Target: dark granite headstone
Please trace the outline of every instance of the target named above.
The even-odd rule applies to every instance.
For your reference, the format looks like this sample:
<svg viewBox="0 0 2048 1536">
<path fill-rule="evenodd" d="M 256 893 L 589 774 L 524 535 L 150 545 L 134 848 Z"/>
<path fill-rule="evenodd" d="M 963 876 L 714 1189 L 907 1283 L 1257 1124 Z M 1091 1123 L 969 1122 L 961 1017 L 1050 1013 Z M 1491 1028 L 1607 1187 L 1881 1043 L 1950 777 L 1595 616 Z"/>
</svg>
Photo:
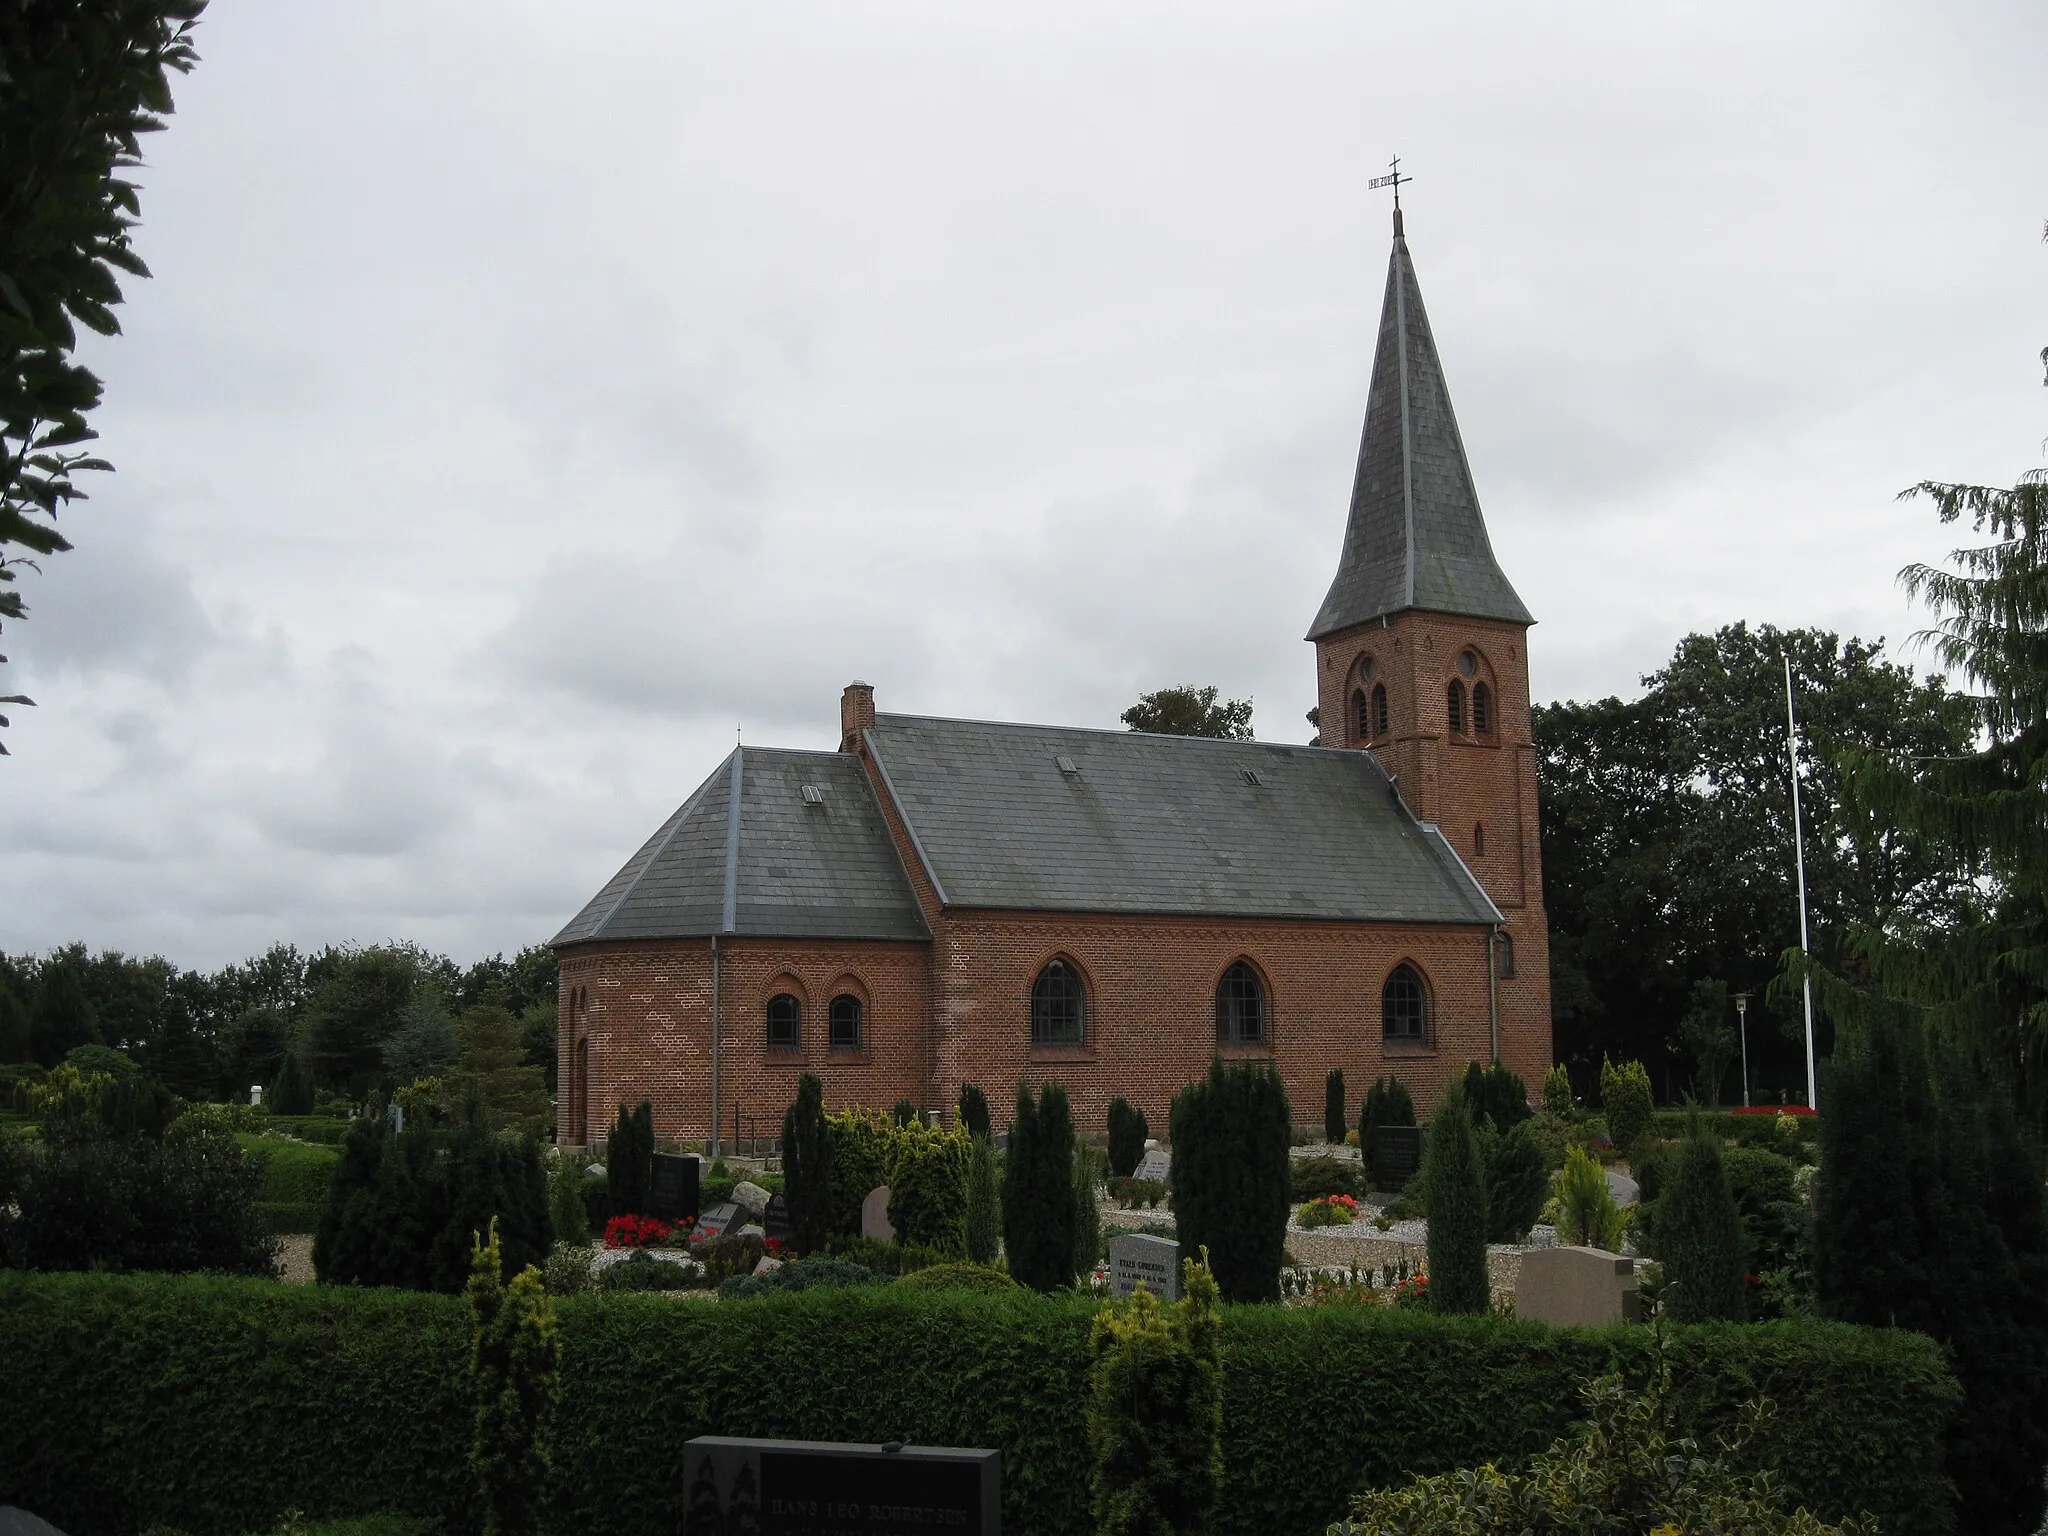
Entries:
<svg viewBox="0 0 2048 1536">
<path fill-rule="evenodd" d="M 725 1536 L 734 1531 L 760 1532 L 760 1536 L 1000 1536 L 1000 1455 L 999 1451 L 770 1440 L 702 1436 L 686 1441 L 683 1471 L 681 1536 Z"/>
<path fill-rule="evenodd" d="M 785 1194 L 778 1192 L 771 1195 L 762 1223 L 766 1239 L 786 1246 L 794 1242 L 794 1229 L 789 1216 Z"/>
<path fill-rule="evenodd" d="M 700 1212 L 699 1159 L 693 1155 L 676 1155 L 655 1153 L 653 1157 L 648 1214 L 664 1221 L 674 1222 L 695 1218 Z"/>
<path fill-rule="evenodd" d="M 1373 1129 L 1370 1161 L 1374 1186 L 1380 1191 L 1399 1193 L 1420 1169 L 1426 1138 L 1426 1128 L 1418 1126 L 1380 1126 Z"/>
<path fill-rule="evenodd" d="M 723 1235 L 739 1215 L 738 1207 L 730 1202 L 722 1202 L 711 1207 L 702 1214 L 691 1234 L 693 1241 L 704 1241 Z"/>
</svg>

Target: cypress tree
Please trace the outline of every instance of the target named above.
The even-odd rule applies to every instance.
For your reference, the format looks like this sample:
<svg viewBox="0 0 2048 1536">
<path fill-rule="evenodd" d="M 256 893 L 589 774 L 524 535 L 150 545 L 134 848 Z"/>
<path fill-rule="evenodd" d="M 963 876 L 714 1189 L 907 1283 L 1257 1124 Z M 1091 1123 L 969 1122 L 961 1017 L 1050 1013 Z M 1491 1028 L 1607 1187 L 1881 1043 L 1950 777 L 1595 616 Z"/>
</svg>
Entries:
<svg viewBox="0 0 2048 1536">
<path fill-rule="evenodd" d="M 474 1242 L 466 1288 L 473 1319 L 472 1381 L 476 1403 L 470 1463 L 483 1513 L 483 1536 L 535 1536 L 543 1529 L 551 1469 L 550 1441 L 557 1400 L 558 1340 L 553 1310 L 536 1269 L 522 1266 L 508 1287 L 503 1281 L 504 1258 L 495 1221 L 486 1244 L 481 1234 Z"/>
<path fill-rule="evenodd" d="M 278 1115 L 302 1116 L 311 1114 L 315 1106 L 315 1090 L 310 1076 L 305 1070 L 296 1051 L 289 1049 L 284 1054 L 276 1080 L 267 1096 L 266 1108 Z"/>
<path fill-rule="evenodd" d="M 651 1104 L 644 1099 L 636 1109 L 629 1111 L 623 1103 L 619 1106 L 617 1120 L 607 1144 L 606 1158 L 608 1193 L 612 1215 L 645 1214 L 651 1189 L 653 1144 Z"/>
<path fill-rule="evenodd" d="M 1169 1116 L 1173 1154 L 1171 1181 L 1182 1262 L 1206 1257 L 1225 1299 L 1232 1301 L 1277 1301 L 1287 1219 L 1291 1206 L 1291 1111 L 1278 1074 L 1264 1062 L 1241 1062 L 1228 1067 L 1213 1057 L 1209 1075 L 1176 1094 Z"/>
<path fill-rule="evenodd" d="M 893 1120 L 899 1126 L 909 1126 L 918 1120 L 917 1110 L 911 1100 L 904 1098 L 898 1100 L 893 1109 Z"/>
<path fill-rule="evenodd" d="M 1341 1145 L 1345 1139 L 1348 1126 L 1344 1075 L 1342 1069 L 1334 1069 L 1327 1075 L 1325 1088 L 1324 1133 L 1326 1142 Z"/>
<path fill-rule="evenodd" d="M 1107 1117 L 1109 1169 L 1113 1177 L 1131 1177 L 1141 1159 L 1149 1130 L 1144 1114 L 1119 1095 L 1109 1103 Z"/>
<path fill-rule="evenodd" d="M 1518 1244 L 1524 1241 L 1541 1213 L 1550 1187 L 1550 1170 L 1542 1147 L 1527 1120 L 1516 1123 L 1504 1133 L 1496 1132 L 1489 1123 L 1481 1127 L 1483 1181 L 1487 1198 L 1487 1243 Z"/>
<path fill-rule="evenodd" d="M 996 1259 L 1002 1231 L 1002 1213 L 998 1188 L 994 1149 L 988 1135 L 975 1135 L 970 1151 L 966 1232 L 967 1255 L 970 1262 L 989 1266 Z"/>
<path fill-rule="evenodd" d="M 1075 1203 L 1073 1253 L 1073 1271 L 1077 1278 L 1090 1276 L 1101 1254 L 1102 1234 L 1096 1189 L 1099 1173 L 1095 1153 L 1088 1147 L 1077 1144 L 1073 1173 Z"/>
<path fill-rule="evenodd" d="M 1815 1229 L 1815 1280 L 1822 1312 L 1838 1320 L 1913 1329 L 1938 1338 L 1950 1351 L 1965 1398 L 1949 1434 L 1948 1471 L 1962 1498 L 1957 1528 L 2001 1536 L 2027 1536 L 2042 1522 L 2044 1467 L 2048 1467 L 2048 1215 L 2037 1164 L 2029 1157 L 2011 1112 L 2011 1087 L 1975 1065 L 1955 1042 L 1936 1042 L 1920 1018 L 1908 1009 L 1880 1004 L 1841 1029 L 1822 1095 L 1821 1156 Z"/>
<path fill-rule="evenodd" d="M 1463 1085 L 1468 1111 L 1474 1121 L 1489 1120 L 1499 1130 L 1504 1132 L 1531 1115 L 1525 1083 L 1520 1076 L 1501 1064 L 1482 1065 L 1476 1061 L 1468 1064 Z"/>
<path fill-rule="evenodd" d="M 1743 1273 L 1741 1217 L 1724 1169 L 1719 1143 L 1694 1110 L 1688 1120 L 1667 1191 L 1658 1199 L 1654 1238 L 1665 1281 L 1662 1305 L 1675 1322 L 1688 1323 L 1714 1319 L 1741 1320 L 1746 1312 Z"/>
<path fill-rule="evenodd" d="M 961 1089 L 956 1112 L 958 1121 L 972 1136 L 987 1139 L 991 1136 L 990 1114 L 986 1095 L 978 1085 L 966 1082 Z"/>
<path fill-rule="evenodd" d="M 796 1100 L 785 1113 L 781 1134 L 786 1196 L 794 1244 L 800 1257 L 821 1250 L 831 1230 L 831 1131 L 823 1109 L 821 1080 L 811 1073 L 800 1076 Z"/>
<path fill-rule="evenodd" d="M 1490 1289 L 1486 1258 L 1487 1201 L 1471 1120 L 1460 1082 L 1447 1085 L 1432 1122 L 1428 1150 L 1421 1176 L 1428 1227 L 1429 1298 L 1432 1310 L 1442 1313 L 1484 1313 L 1490 1310 Z"/>
<path fill-rule="evenodd" d="M 1072 1187 L 1075 1146 L 1070 1108 L 1063 1087 L 1048 1082 L 1035 1103 L 1029 1085 L 1021 1085 L 1004 1170 L 1002 1205 L 1004 1240 L 1011 1275 L 1022 1284 L 1045 1293 L 1069 1285 L 1075 1274 L 1075 1198 Z"/>
<path fill-rule="evenodd" d="M 364 1195 L 377 1178 L 389 1133 L 380 1105 L 373 1099 L 368 1112 L 351 1122 L 342 1144 L 341 1159 L 328 1185 L 311 1250 L 316 1274 L 322 1282 L 333 1283 L 354 1278 L 362 1265 L 356 1249 L 362 1237 L 360 1229 L 346 1220 L 351 1203 Z"/>
</svg>

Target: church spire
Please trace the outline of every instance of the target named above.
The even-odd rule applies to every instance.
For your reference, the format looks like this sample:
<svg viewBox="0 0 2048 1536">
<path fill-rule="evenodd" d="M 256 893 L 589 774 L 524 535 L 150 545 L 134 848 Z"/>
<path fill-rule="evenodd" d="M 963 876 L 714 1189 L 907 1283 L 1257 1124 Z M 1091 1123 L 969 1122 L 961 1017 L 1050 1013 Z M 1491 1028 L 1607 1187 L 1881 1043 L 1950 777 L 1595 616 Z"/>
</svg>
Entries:
<svg viewBox="0 0 2048 1536">
<path fill-rule="evenodd" d="M 1529 624 L 1534 622 L 1493 556 L 1397 208 L 1394 214 L 1394 237 L 1356 475 L 1339 569 L 1307 638 L 1315 640 L 1352 626 L 1412 609 Z"/>
</svg>

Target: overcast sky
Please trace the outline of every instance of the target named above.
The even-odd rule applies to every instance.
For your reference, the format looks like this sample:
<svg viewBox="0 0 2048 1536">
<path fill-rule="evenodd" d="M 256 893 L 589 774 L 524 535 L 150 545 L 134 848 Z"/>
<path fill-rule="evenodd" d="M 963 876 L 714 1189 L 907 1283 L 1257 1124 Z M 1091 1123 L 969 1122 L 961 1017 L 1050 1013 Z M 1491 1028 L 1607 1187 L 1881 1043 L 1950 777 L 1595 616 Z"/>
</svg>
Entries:
<svg viewBox="0 0 2048 1536">
<path fill-rule="evenodd" d="M 0 769 L 0 950 L 81 940 L 210 967 L 268 945 L 411 938 L 466 958 L 550 937 L 732 745 L 832 746 L 842 683 L 872 681 L 881 709 L 1109 726 L 1139 691 L 1188 680 L 1254 699 L 1261 738 L 1306 740 L 1313 651 L 1302 641 L 1338 555 L 1388 249 L 1388 196 L 1364 184 L 1402 154 L 1409 236 L 1497 554 L 1539 623 L 1530 646 L 1538 699 L 1631 693 L 1685 632 L 1742 618 L 1904 639 L 1917 624 L 1893 577 L 1951 541 L 1899 488 L 1927 476 L 2007 483 L 2042 459 L 2048 331 L 2048 5 L 2012 3 L 1236 5 L 557 4 L 213 0 L 171 129 L 151 142 L 139 245 L 156 278 L 131 284 L 122 337 L 87 350 L 108 388 L 96 422 L 118 467 L 63 524 L 78 548 L 23 579 L 32 618 L 6 631 L 9 691 L 26 691 Z"/>
</svg>

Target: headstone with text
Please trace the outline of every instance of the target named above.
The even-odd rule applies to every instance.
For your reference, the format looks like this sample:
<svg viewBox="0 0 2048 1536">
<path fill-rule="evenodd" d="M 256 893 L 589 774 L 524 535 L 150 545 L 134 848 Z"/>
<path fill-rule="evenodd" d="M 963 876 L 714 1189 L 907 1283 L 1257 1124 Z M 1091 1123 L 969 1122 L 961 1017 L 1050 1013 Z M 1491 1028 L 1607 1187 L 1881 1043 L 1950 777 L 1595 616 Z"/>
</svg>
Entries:
<svg viewBox="0 0 2048 1536">
<path fill-rule="evenodd" d="M 681 1536 L 728 1536 L 735 1531 L 770 1536 L 1000 1536 L 1000 1451 L 990 1450 L 766 1440 L 701 1435 L 684 1443 Z"/>
<path fill-rule="evenodd" d="M 1177 1241 L 1149 1234 L 1135 1233 L 1114 1237 L 1110 1244 L 1109 1276 L 1114 1295 L 1129 1296 L 1141 1282 L 1153 1294 L 1167 1300 L 1178 1300 L 1180 1293 L 1181 1268 Z"/>
<path fill-rule="evenodd" d="M 700 1193 L 700 1163 L 696 1156 L 655 1153 L 652 1158 L 648 1214 L 665 1221 L 676 1222 L 696 1217 L 699 1213 Z"/>
<path fill-rule="evenodd" d="M 777 1192 L 771 1196 L 762 1220 L 764 1231 L 768 1240 L 787 1246 L 794 1242 L 794 1229 L 789 1216 L 786 1199 L 783 1193 Z"/>
<path fill-rule="evenodd" d="M 1133 1179 L 1163 1182 L 1169 1178 L 1171 1165 L 1170 1153 L 1155 1148 L 1144 1152 L 1133 1173 Z"/>
<path fill-rule="evenodd" d="M 708 1241 L 723 1235 L 739 1215 L 738 1207 L 728 1201 L 714 1205 L 704 1212 L 691 1233 L 694 1242 Z"/>
<path fill-rule="evenodd" d="M 1420 1169 L 1426 1143 L 1426 1128 L 1419 1126 L 1378 1126 L 1373 1129 L 1368 1159 L 1375 1188 L 1390 1193 L 1400 1193 Z"/>
</svg>

